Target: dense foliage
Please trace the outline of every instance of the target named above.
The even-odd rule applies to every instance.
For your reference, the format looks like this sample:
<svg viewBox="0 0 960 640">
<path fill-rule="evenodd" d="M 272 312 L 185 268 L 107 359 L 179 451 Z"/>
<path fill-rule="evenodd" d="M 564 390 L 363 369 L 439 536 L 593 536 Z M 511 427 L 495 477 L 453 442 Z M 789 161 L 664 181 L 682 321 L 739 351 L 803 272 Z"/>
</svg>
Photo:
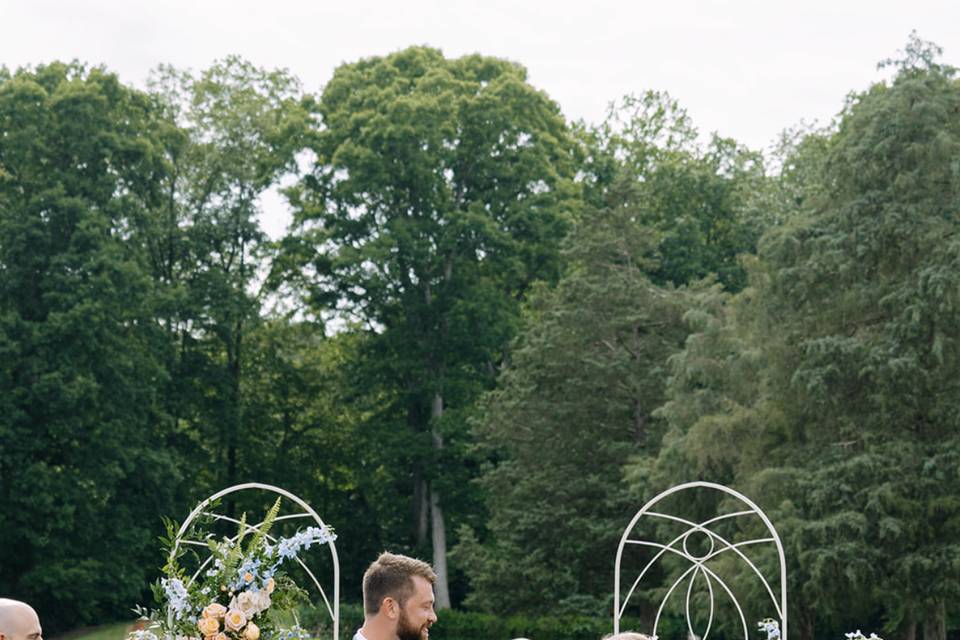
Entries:
<svg viewBox="0 0 960 640">
<path fill-rule="evenodd" d="M 573 214 L 573 144 L 557 106 L 525 81 L 525 69 L 511 62 L 474 56 L 449 61 L 434 49 L 413 48 L 399 53 L 339 67 L 319 98 L 318 111 L 324 125 L 316 134 L 311 148 L 318 158 L 299 189 L 291 189 L 299 225 L 287 240 L 288 252 L 308 270 L 299 276 L 314 310 L 338 309 L 368 327 L 366 378 L 380 393 L 379 407 L 362 428 L 385 431 L 411 445 L 396 469 L 413 498 L 413 528 L 419 546 L 424 547 L 428 528 L 438 578 L 437 605 L 450 606 L 446 565 L 448 520 L 480 507 L 476 502 L 451 500 L 467 480 L 457 445 L 468 438 L 462 420 L 481 392 L 493 384 L 492 373 L 514 331 L 519 305 L 532 281 L 554 280 L 559 269 L 558 247 Z"/>
<path fill-rule="evenodd" d="M 766 156 L 717 135 L 704 139 L 670 96 L 653 91 L 620 100 L 603 123 L 569 123 L 516 63 L 475 55 L 452 60 L 425 46 L 342 65 L 319 95 L 309 95 L 291 75 L 229 58 L 196 75 L 162 66 L 144 91 L 128 87 L 105 69 L 55 63 L 0 74 L 0 592 L 35 604 L 48 632 L 127 617 L 160 570 L 161 516 L 182 517 L 198 500 L 231 483 L 254 480 L 281 485 L 311 502 L 337 530 L 345 601 L 358 602 L 361 570 L 383 548 L 431 557 L 439 570 L 438 604 L 460 609 L 441 614 L 437 637 L 598 637 L 608 629 L 616 541 L 640 502 L 662 488 L 697 478 L 741 488 L 769 513 L 787 546 L 792 634 L 810 640 L 864 627 L 906 640 L 941 640 L 960 623 L 960 147 L 960 82 L 934 46 L 912 37 L 889 79 L 850 96 L 832 126 L 791 132 Z M 295 214 L 287 236 L 272 242 L 260 228 L 263 195 L 282 188 Z"/>
</svg>

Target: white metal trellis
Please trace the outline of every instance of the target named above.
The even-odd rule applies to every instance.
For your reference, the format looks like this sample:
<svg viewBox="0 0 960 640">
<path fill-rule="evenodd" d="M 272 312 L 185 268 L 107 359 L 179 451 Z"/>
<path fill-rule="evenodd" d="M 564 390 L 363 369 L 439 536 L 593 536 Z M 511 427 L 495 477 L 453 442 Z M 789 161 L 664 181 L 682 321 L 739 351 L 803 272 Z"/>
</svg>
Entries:
<svg viewBox="0 0 960 640">
<path fill-rule="evenodd" d="M 614 606 L 614 633 L 620 633 L 620 622 L 630 598 L 640 583 L 657 561 L 668 553 L 684 558 L 691 564 L 669 588 L 658 608 L 652 632 L 655 637 L 660 618 L 669 599 L 684 580 L 689 580 L 684 607 L 690 636 L 696 637 L 690 613 L 690 603 L 695 583 L 699 577 L 706 583 L 709 599 L 709 611 L 706 629 L 700 639 L 707 640 L 714 619 L 714 582 L 722 588 L 737 610 L 743 629 L 745 640 L 749 640 L 749 628 L 741 605 L 728 586 L 706 563 L 721 554 L 731 552 L 738 556 L 760 580 L 772 603 L 783 640 L 787 638 L 787 593 L 785 556 L 782 543 L 770 520 L 757 505 L 741 493 L 719 484 L 699 481 L 678 485 L 661 493 L 646 503 L 625 529 L 618 547 L 615 565 Z M 713 489 L 734 497 L 750 509 L 719 515 L 698 523 L 670 514 L 653 511 L 653 507 L 667 497 L 679 492 L 699 488 Z M 732 543 L 710 528 L 717 523 L 734 518 L 759 516 L 771 536 Z M 627 544 L 646 546 L 659 550 L 644 567 L 621 602 L 621 563 L 624 549 Z M 740 548 L 765 543 L 774 544 L 778 553 L 780 574 L 779 599 L 769 582 Z M 658 518 L 686 525 L 686 530 L 665 544 L 651 540 L 630 539 L 630 535 L 642 517 Z M 692 533 L 704 534 L 709 544 L 709 550 L 699 556 L 688 550 L 688 539 Z"/>
<path fill-rule="evenodd" d="M 259 483 L 246 483 L 229 487 L 214 494 L 199 503 L 184 521 L 178 532 L 169 557 L 171 561 L 175 558 L 181 543 L 208 548 L 207 541 L 184 539 L 183 537 L 195 519 L 202 515 L 218 520 L 239 524 L 240 520 L 206 510 L 211 503 L 227 495 L 244 490 L 259 490 L 275 493 L 295 504 L 304 511 L 280 516 L 274 521 L 290 520 L 302 518 L 313 519 L 323 530 L 328 527 L 311 506 L 294 494 L 275 486 Z M 332 601 L 327 595 L 320 582 L 304 561 L 297 557 L 298 563 L 310 578 L 324 602 L 332 620 L 333 640 L 338 640 L 339 628 L 339 561 L 334 541 L 328 543 L 333 565 L 333 588 Z M 213 556 L 208 556 L 187 581 L 187 586 L 196 579 L 211 560 Z M 265 523 L 261 522 L 255 524 L 247 523 L 248 529 L 257 530 Z M 276 542 L 276 538 L 267 534 L 266 538 L 272 542 Z M 237 540 L 235 535 L 231 540 Z"/>
</svg>

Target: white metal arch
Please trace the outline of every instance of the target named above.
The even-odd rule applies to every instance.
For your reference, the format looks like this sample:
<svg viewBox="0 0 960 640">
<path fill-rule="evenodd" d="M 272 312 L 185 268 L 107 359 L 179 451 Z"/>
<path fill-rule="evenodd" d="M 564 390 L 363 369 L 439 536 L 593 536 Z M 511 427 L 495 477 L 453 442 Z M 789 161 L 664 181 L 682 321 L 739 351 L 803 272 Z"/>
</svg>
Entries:
<svg viewBox="0 0 960 640">
<path fill-rule="evenodd" d="M 674 581 L 659 605 L 652 632 L 656 637 L 658 624 L 667 602 L 683 581 L 688 579 L 685 607 L 688 629 L 691 636 L 696 636 L 690 614 L 690 601 L 695 581 L 701 577 L 706 583 L 710 601 L 708 621 L 701 640 L 706 640 L 713 623 L 714 611 L 714 582 L 720 586 L 730 599 L 738 612 L 745 640 L 749 640 L 749 629 L 742 607 L 729 586 L 705 564 L 722 553 L 731 553 L 738 556 L 761 581 L 776 613 L 782 639 L 787 637 L 787 589 L 785 556 L 782 543 L 770 520 L 758 506 L 744 495 L 728 487 L 714 483 L 699 481 L 674 486 L 651 499 L 638 511 L 624 531 L 617 549 L 615 566 L 614 603 L 614 633 L 619 633 L 621 619 L 631 596 L 644 577 L 660 558 L 669 553 L 685 558 L 692 565 Z M 698 523 L 652 509 L 663 499 L 680 491 L 703 488 L 719 491 L 739 500 L 750 509 L 716 516 Z M 764 524 L 771 536 L 732 543 L 711 529 L 712 525 L 722 521 L 745 516 L 758 516 Z M 624 548 L 629 544 L 645 546 L 659 550 L 642 570 L 621 602 L 621 564 Z M 778 553 L 780 574 L 779 599 L 769 582 L 750 559 L 742 552 L 741 547 L 766 543 L 774 544 Z M 631 539 L 630 534 L 644 516 L 672 521 L 687 526 L 687 530 L 665 544 L 656 541 Z M 687 548 L 688 536 L 696 532 L 706 535 L 709 542 L 709 550 L 703 555 L 694 555 Z"/>
<path fill-rule="evenodd" d="M 202 515 L 218 520 L 239 524 L 240 520 L 206 510 L 211 503 L 227 495 L 246 490 L 259 490 L 274 493 L 297 505 L 303 512 L 279 516 L 274 521 L 305 518 L 314 520 L 321 528 L 326 529 L 326 524 L 308 503 L 297 496 L 276 486 L 259 483 L 245 483 L 226 488 L 210 496 L 198 504 L 181 525 L 170 553 L 169 560 L 174 560 L 181 544 L 209 548 L 204 540 L 190 540 L 183 537 L 195 519 Z M 332 620 L 333 640 L 339 640 L 339 562 L 335 543 L 331 540 L 328 544 L 330 550 L 333 567 L 333 588 L 332 599 L 328 597 L 320 582 L 302 559 L 296 558 L 297 562 L 309 576 L 324 602 Z M 187 581 L 187 585 L 197 578 L 213 557 L 209 555 Z M 247 523 L 248 528 L 256 531 L 265 523 L 261 522 L 255 523 Z M 265 537 L 272 542 L 276 542 L 276 538 L 267 534 Z"/>
</svg>

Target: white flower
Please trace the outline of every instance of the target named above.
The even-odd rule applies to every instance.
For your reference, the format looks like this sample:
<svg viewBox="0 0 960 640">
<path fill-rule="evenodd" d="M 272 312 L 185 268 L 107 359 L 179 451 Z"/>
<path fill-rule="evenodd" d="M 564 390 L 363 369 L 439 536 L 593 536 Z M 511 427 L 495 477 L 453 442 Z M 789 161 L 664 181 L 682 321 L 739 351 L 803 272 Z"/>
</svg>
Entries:
<svg viewBox="0 0 960 640">
<path fill-rule="evenodd" d="M 265 589 L 256 592 L 257 603 L 259 608 L 259 612 L 263 612 L 271 606 L 271 600 L 269 592 Z"/>
<path fill-rule="evenodd" d="M 336 535 L 325 526 L 321 528 L 315 527 L 310 527 L 304 532 L 305 544 L 308 547 L 314 543 L 322 544 L 336 540 Z"/>
<path fill-rule="evenodd" d="M 776 640 L 780 638 L 779 622 L 771 618 L 766 618 L 758 622 L 758 627 L 761 631 L 765 631 L 767 635 L 767 640 Z"/>
<path fill-rule="evenodd" d="M 248 591 L 244 591 L 234 597 L 230 604 L 230 609 L 236 609 L 242 612 L 249 620 L 270 606 L 270 599 L 266 591 L 262 590 L 258 592 Z"/>
</svg>

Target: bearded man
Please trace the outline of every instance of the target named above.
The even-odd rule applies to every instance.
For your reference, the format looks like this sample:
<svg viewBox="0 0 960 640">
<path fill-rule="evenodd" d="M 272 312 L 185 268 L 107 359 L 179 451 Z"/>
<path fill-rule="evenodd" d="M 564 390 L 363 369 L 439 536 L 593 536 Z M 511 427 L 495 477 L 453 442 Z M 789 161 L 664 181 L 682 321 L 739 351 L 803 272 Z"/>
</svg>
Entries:
<svg viewBox="0 0 960 640">
<path fill-rule="evenodd" d="M 434 610 L 434 597 L 433 586 L 436 580 L 436 575 L 428 563 L 402 555 L 384 552 L 367 569 L 363 577 L 364 624 L 354 636 L 354 640 L 429 640 L 429 628 L 438 619 Z"/>
</svg>

